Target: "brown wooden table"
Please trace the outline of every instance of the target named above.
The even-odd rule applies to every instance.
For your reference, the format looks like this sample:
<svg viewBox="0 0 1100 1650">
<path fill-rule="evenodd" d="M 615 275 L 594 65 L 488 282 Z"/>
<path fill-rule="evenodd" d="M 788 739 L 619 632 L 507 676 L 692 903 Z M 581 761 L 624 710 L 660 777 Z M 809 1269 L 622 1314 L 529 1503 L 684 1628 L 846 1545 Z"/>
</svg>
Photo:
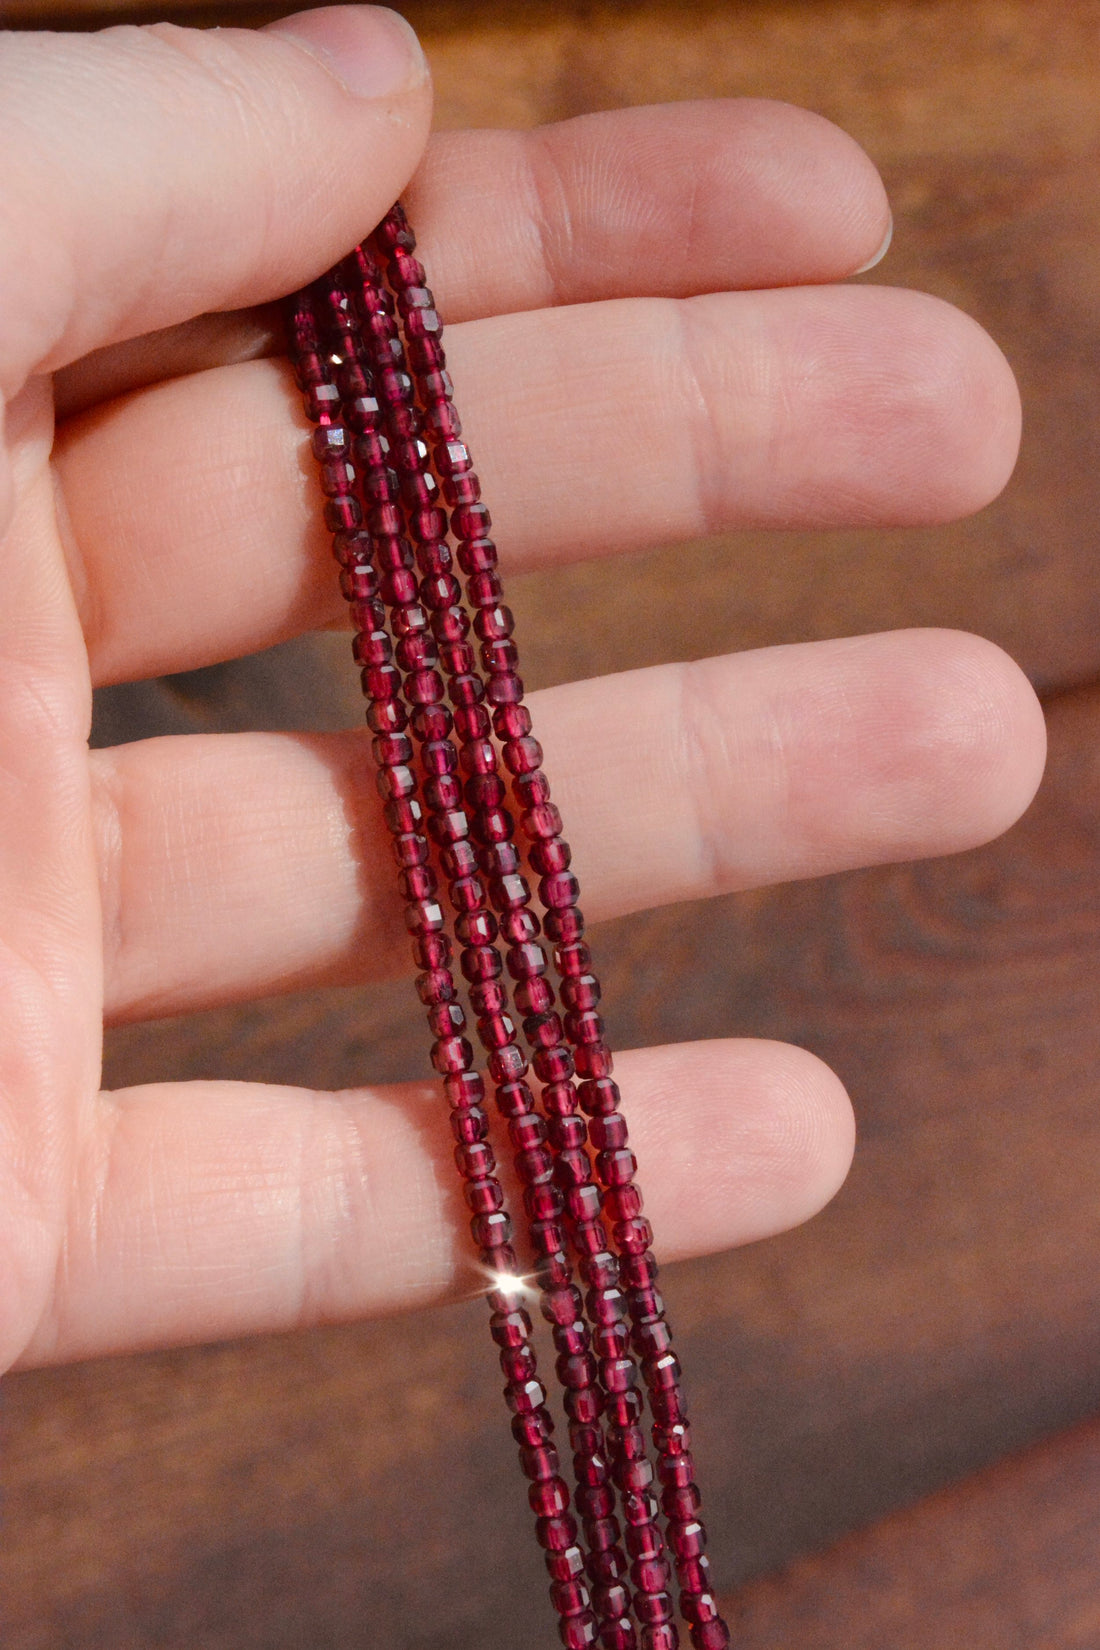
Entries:
<svg viewBox="0 0 1100 1650">
<path fill-rule="evenodd" d="M 1049 700 L 1051 771 L 1032 813 L 998 845 L 959 858 L 829 879 L 610 924 L 601 935 L 613 1034 L 620 1044 L 746 1033 L 794 1039 L 829 1059 L 853 1093 L 863 1137 L 850 1183 L 811 1226 L 750 1250 L 672 1269 L 667 1287 L 689 1367 L 719 1585 L 745 1582 L 745 1650 L 1095 1650 L 1100 1641 L 1100 1025 L 1100 687 L 1100 575 L 1097 570 L 1100 259 L 1100 0 L 744 0 L 744 4 L 528 4 L 406 5 L 434 60 L 442 123 L 532 123 L 598 107 L 707 95 L 765 94 L 813 106 L 854 132 L 884 170 L 898 219 L 895 246 L 878 279 L 935 290 L 980 317 L 1007 350 L 1023 386 L 1028 421 L 1020 469 L 1004 498 L 974 522 L 932 531 L 734 537 L 650 554 L 604 606 L 605 566 L 572 569 L 560 604 L 535 577 L 516 593 L 534 683 L 734 648 L 912 624 L 953 624 L 992 636 L 1020 660 Z M 554 1644 L 511 1457 L 479 1304 L 411 1319 L 17 1375 L 3 1399 L 6 1525 L 0 1569 L 9 1650 L 352 1650 L 509 1650 Z M 400 987 L 299 997 L 119 1032 L 108 1043 L 109 1084 L 202 1073 L 340 1084 L 420 1071 L 420 1021 Z M 332 725 L 360 715 L 324 642 L 103 701 L 100 735 L 286 720 Z M 74 4 L 64 21 L 78 27 L 133 8 Z M 9 21 L 40 18 L 35 0 L 4 0 Z"/>
</svg>

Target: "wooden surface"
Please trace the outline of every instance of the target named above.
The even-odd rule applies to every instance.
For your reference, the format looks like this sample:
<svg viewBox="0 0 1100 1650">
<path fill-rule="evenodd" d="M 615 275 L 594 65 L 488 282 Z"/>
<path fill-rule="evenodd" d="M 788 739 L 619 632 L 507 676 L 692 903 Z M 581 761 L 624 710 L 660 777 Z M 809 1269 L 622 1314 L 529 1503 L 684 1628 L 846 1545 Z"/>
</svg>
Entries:
<svg viewBox="0 0 1100 1650">
<path fill-rule="evenodd" d="M 755 4 L 407 7 L 433 55 L 443 123 L 535 122 L 595 107 L 710 94 L 769 94 L 812 105 L 855 132 L 884 170 L 899 220 L 894 249 L 877 279 L 939 291 L 980 317 L 1008 352 L 1023 385 L 1028 424 L 1020 470 L 1004 499 L 974 522 L 930 532 L 749 536 L 650 554 L 605 607 L 606 567 L 573 569 L 553 590 L 535 578 L 516 592 L 532 683 L 776 641 L 932 622 L 973 628 L 1009 647 L 1049 697 L 1052 767 L 1034 811 L 999 845 L 932 865 L 878 870 L 610 924 L 600 936 L 612 1033 L 621 1044 L 743 1033 L 793 1038 L 831 1061 L 854 1095 L 862 1136 L 854 1173 L 836 1203 L 810 1226 L 752 1250 L 673 1269 L 667 1283 L 697 1415 L 716 1574 L 723 1588 L 795 1561 L 793 1570 L 748 1588 L 744 1643 L 756 1650 L 1094 1649 L 1100 1642 L 1100 1444 L 1094 1429 L 1035 1444 L 1100 1412 L 1100 688 L 1100 624 L 1097 340 L 1100 312 L 1100 0 Z M 230 1649 L 549 1650 L 553 1637 L 478 1302 L 418 1318 L 16 1376 L 5 1383 L 6 1533 L 0 1565 L 11 1650 Z M 340 1084 L 421 1070 L 420 1022 L 400 982 L 372 993 L 326 993 L 119 1032 L 109 1042 L 107 1082 L 212 1074 Z M 359 709 L 325 642 L 102 702 L 101 736 L 173 727 L 355 721 Z M 1029 1444 L 1038 1452 L 922 1501 Z M 887 1520 L 821 1558 L 805 1559 L 848 1531 Z"/>
</svg>

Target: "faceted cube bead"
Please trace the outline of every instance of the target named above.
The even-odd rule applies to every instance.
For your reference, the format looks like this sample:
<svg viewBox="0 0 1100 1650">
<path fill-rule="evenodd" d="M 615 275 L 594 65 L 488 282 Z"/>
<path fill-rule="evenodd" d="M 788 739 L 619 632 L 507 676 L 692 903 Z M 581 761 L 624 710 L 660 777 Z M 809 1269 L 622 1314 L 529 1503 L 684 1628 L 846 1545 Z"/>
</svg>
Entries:
<svg viewBox="0 0 1100 1650">
<path fill-rule="evenodd" d="M 697 1518 L 686 1521 L 670 1520 L 667 1531 L 668 1543 L 678 1559 L 691 1559 L 699 1557 L 706 1549 L 706 1529 Z"/>
<path fill-rule="evenodd" d="M 697 1486 L 692 1483 L 683 1487 L 674 1487 L 666 1488 L 661 1496 L 662 1508 L 668 1518 L 684 1521 L 692 1521 L 700 1508 L 701 1498 Z"/>
<path fill-rule="evenodd" d="M 577 1531 L 576 1520 L 569 1514 L 538 1518 L 536 1525 L 536 1535 L 539 1545 L 551 1551 L 561 1551 L 574 1545 L 576 1541 Z"/>
<path fill-rule="evenodd" d="M 410 933 L 417 934 L 435 933 L 443 929 L 445 922 L 444 911 L 437 901 L 430 899 L 410 900 L 405 911 L 405 923 Z"/>
<path fill-rule="evenodd" d="M 456 551 L 456 558 L 462 571 L 471 577 L 494 572 L 498 562 L 498 553 L 494 543 L 490 538 L 476 539 L 459 544 Z M 486 601 L 479 605 L 488 607 L 499 605 L 499 601 Z"/>
<path fill-rule="evenodd" d="M 637 1635 L 633 1624 L 625 1616 L 605 1622 L 601 1629 L 599 1641 L 602 1650 L 637 1650 Z"/>
<path fill-rule="evenodd" d="M 571 863 L 571 850 L 569 844 L 559 838 L 546 841 L 539 840 L 532 843 L 530 847 L 530 859 L 532 867 L 536 872 L 543 875 L 557 873 L 568 869 Z"/>
<path fill-rule="evenodd" d="M 628 1563 L 618 1543 L 620 1531 L 616 1520 L 607 1520 L 609 1528 L 609 1538 L 600 1544 L 593 1542 L 585 1564 L 591 1581 L 598 1586 L 609 1587 L 616 1583 L 624 1581 L 628 1574 Z"/>
<path fill-rule="evenodd" d="M 565 1047 L 540 1050 L 534 1057 L 534 1067 L 539 1078 L 544 1084 L 556 1086 L 562 1085 L 573 1076 L 575 1067 L 573 1055 L 569 1049 Z"/>
<path fill-rule="evenodd" d="M 428 1018 L 429 1027 L 436 1036 L 448 1036 L 457 1034 L 465 1029 L 466 1021 L 465 1011 L 458 1002 L 445 1002 L 431 1006 Z"/>
<path fill-rule="evenodd" d="M 596 1077 L 609 1076 L 613 1068 L 613 1057 L 609 1048 L 602 1042 L 584 1043 L 575 1050 L 576 1070 L 584 1077 Z"/>
<path fill-rule="evenodd" d="M 625 1220 L 619 1221 L 613 1226 L 612 1235 L 615 1246 L 626 1255 L 630 1257 L 643 1255 L 649 1248 L 653 1240 L 652 1226 L 644 1216 L 635 1216 Z"/>
<path fill-rule="evenodd" d="M 466 1039 L 459 1037 L 438 1039 L 432 1046 L 431 1057 L 434 1068 L 441 1074 L 457 1072 L 470 1064 L 473 1058 L 473 1049 Z"/>
<path fill-rule="evenodd" d="M 585 1568 L 584 1555 L 579 1546 L 574 1545 L 557 1551 L 547 1551 L 544 1556 L 546 1568 L 553 1581 L 564 1582 L 583 1576 Z M 513 1431 L 517 1422 L 512 1421 Z"/>
<path fill-rule="evenodd" d="M 693 1624 L 689 1630 L 693 1646 L 698 1650 L 728 1650 L 731 1643 L 731 1637 L 729 1629 L 720 1617 L 701 1623 Z"/>
<path fill-rule="evenodd" d="M 471 1211 L 477 1214 L 486 1214 L 494 1212 L 502 1208 L 504 1201 L 504 1194 L 499 1182 L 492 1178 L 468 1181 L 463 1190 L 464 1198 Z"/>
<path fill-rule="evenodd" d="M 666 1321 L 661 1320 L 637 1325 L 634 1332 L 634 1341 L 639 1351 L 645 1355 L 659 1355 L 672 1350 L 672 1331 Z"/>
<path fill-rule="evenodd" d="M 427 841 L 418 831 L 399 833 L 390 840 L 396 862 L 401 869 L 426 864 L 431 855 Z"/>
<path fill-rule="evenodd" d="M 468 1110 L 451 1112 L 450 1121 L 452 1134 L 459 1143 L 472 1143 L 485 1140 L 489 1132 L 489 1121 L 487 1113 L 479 1107 L 472 1107 Z"/>
<path fill-rule="evenodd" d="M 516 1170 L 524 1184 L 531 1187 L 549 1181 L 554 1171 L 555 1161 L 551 1152 L 546 1147 L 537 1147 L 518 1153 L 515 1159 Z M 560 1206 L 554 1212 L 554 1219 L 560 1211 Z"/>
<path fill-rule="evenodd" d="M 397 885 L 406 899 L 434 899 L 439 890 L 439 883 L 430 865 L 415 865 L 408 871 L 402 871 L 397 878 Z"/>
<path fill-rule="evenodd" d="M 516 1416 L 523 1416 L 543 1407 L 546 1402 L 546 1389 L 540 1381 L 525 1381 L 517 1386 L 505 1386 L 505 1401 Z"/>
<path fill-rule="evenodd" d="M 652 1390 L 667 1390 L 677 1388 L 682 1372 L 678 1360 L 673 1352 L 669 1351 L 656 1356 L 648 1356 L 642 1361 L 646 1381 Z"/>
<path fill-rule="evenodd" d="M 455 728 L 461 738 L 478 738 L 486 736 L 491 727 L 488 710 L 481 704 L 456 706 L 454 713 Z"/>
<path fill-rule="evenodd" d="M 472 875 L 477 871 L 478 865 L 476 854 L 472 844 L 466 841 L 460 841 L 444 849 L 440 855 L 440 862 L 447 878 L 455 879 Z"/>
<path fill-rule="evenodd" d="M 453 1154 L 457 1169 L 461 1175 L 472 1180 L 491 1176 L 495 1170 L 495 1161 L 492 1149 L 485 1141 L 467 1145 L 461 1144 L 456 1146 Z"/>
<path fill-rule="evenodd" d="M 605 1323 L 592 1332 L 592 1343 L 599 1358 L 625 1358 L 630 1347 L 630 1331 L 624 1323 Z"/>
<path fill-rule="evenodd" d="M 607 1405 L 608 1419 L 617 1426 L 631 1425 L 637 1422 L 643 1411 L 643 1403 L 640 1391 L 633 1389 L 625 1392 L 609 1394 Z"/>
<path fill-rule="evenodd" d="M 578 1487 L 575 1493 L 575 1501 L 578 1512 L 585 1518 L 604 1518 L 613 1513 L 616 1500 L 614 1490 L 608 1485 Z"/>
<path fill-rule="evenodd" d="M 488 1063 L 490 1073 L 496 1083 L 507 1083 L 516 1081 L 526 1075 L 528 1064 L 525 1056 L 517 1046 L 513 1044 L 495 1051 L 490 1055 Z"/>
<path fill-rule="evenodd" d="M 634 1604 L 640 1622 L 652 1625 L 671 1622 L 674 1615 L 674 1606 L 671 1594 L 662 1590 L 651 1592 L 640 1589 L 635 1593 Z"/>
<path fill-rule="evenodd" d="M 680 1639 L 678 1629 L 672 1621 L 664 1621 L 656 1624 L 645 1624 L 640 1628 L 639 1643 L 640 1650 L 679 1650 Z"/>
<path fill-rule="evenodd" d="M 654 1440 L 659 1452 L 658 1475 L 662 1483 L 671 1487 L 685 1487 L 694 1481 L 694 1458 L 689 1447 L 681 1447 L 683 1435 L 691 1433 L 687 1426 L 670 1429 L 662 1429 L 662 1436 L 658 1438 L 655 1431 Z"/>
<path fill-rule="evenodd" d="M 464 470 L 456 470 L 444 475 L 442 482 L 442 492 L 450 507 L 454 508 L 458 505 L 474 505 L 482 495 L 482 484 L 476 470 L 471 469 L 468 460 Z"/>
<path fill-rule="evenodd" d="M 665 1550 L 663 1538 L 656 1523 L 643 1521 L 640 1525 L 628 1526 L 625 1532 L 625 1545 L 632 1558 L 637 1561 L 646 1561 L 659 1558 Z"/>
<path fill-rule="evenodd" d="M 507 1380 L 512 1383 L 522 1383 L 534 1377 L 536 1372 L 536 1360 L 534 1348 L 525 1340 L 518 1345 L 502 1347 L 499 1354 L 500 1367 Z"/>
<path fill-rule="evenodd" d="M 452 951 L 450 939 L 445 933 L 419 935 L 415 940 L 412 948 L 414 961 L 422 968 L 429 970 L 449 966 Z"/>
<path fill-rule="evenodd" d="M 418 976 L 416 982 L 416 989 L 422 1003 L 429 1006 L 453 1001 L 456 993 L 456 987 L 452 976 L 448 970 L 439 969 L 429 971 Z"/>
<path fill-rule="evenodd" d="M 515 988 L 514 994 L 516 1009 L 525 1014 L 544 1014 L 554 1003 L 554 989 L 546 978 L 537 976 L 522 980 Z"/>
<path fill-rule="evenodd" d="M 516 673 L 505 672 L 490 676 L 486 689 L 487 698 L 495 705 L 518 702 L 523 697 L 525 690 L 523 680 Z"/>
<path fill-rule="evenodd" d="M 507 991 L 502 982 L 498 980 L 478 982 L 470 986 L 469 995 L 472 1008 L 479 1017 L 491 1017 L 503 1011 L 507 1005 Z"/>
<path fill-rule="evenodd" d="M 495 1212 L 479 1216 L 471 1223 L 471 1229 L 476 1243 L 483 1249 L 495 1249 L 511 1241 L 512 1225 L 510 1218 L 504 1212 Z"/>
<path fill-rule="evenodd" d="M 559 1623 L 559 1635 L 566 1650 L 588 1650 L 598 1642 L 598 1626 L 594 1614 L 590 1611 L 585 1611 L 580 1614 L 562 1617 Z"/>
<path fill-rule="evenodd" d="M 593 1116 L 589 1123 L 589 1135 L 593 1145 L 599 1150 L 611 1150 L 620 1149 L 626 1146 L 628 1135 L 626 1119 L 619 1113 L 614 1111 L 605 1114 Z"/>
<path fill-rule="evenodd" d="M 536 1481 L 548 1481 L 560 1475 L 560 1463 L 557 1450 L 552 1446 L 523 1447 L 520 1452 L 521 1468 L 527 1478 Z"/>
<path fill-rule="evenodd" d="M 589 1609 L 591 1603 L 587 1587 L 581 1579 L 573 1578 L 566 1581 L 554 1583 L 549 1589 L 551 1600 L 557 1610 L 563 1615 L 575 1615 Z"/>
<path fill-rule="evenodd" d="M 580 939 L 585 929 L 585 920 L 580 910 L 574 907 L 548 912 L 544 925 L 546 934 L 554 941 L 569 944 Z"/>
<path fill-rule="evenodd" d="M 600 1178 L 612 1187 L 621 1187 L 629 1184 L 637 1170 L 637 1160 L 628 1148 L 623 1147 L 599 1152 L 596 1161 L 596 1171 Z"/>
<path fill-rule="evenodd" d="M 533 1511 L 546 1518 L 559 1516 L 567 1511 L 570 1501 L 569 1492 L 564 1480 L 558 1477 L 531 1483 L 528 1493 L 528 1499 Z"/>
<path fill-rule="evenodd" d="M 516 1442 L 525 1448 L 541 1447 L 553 1434 L 555 1428 L 553 1418 L 549 1410 L 543 1407 L 537 1407 L 532 1410 L 515 1413 L 510 1424 L 510 1429 Z"/>
</svg>

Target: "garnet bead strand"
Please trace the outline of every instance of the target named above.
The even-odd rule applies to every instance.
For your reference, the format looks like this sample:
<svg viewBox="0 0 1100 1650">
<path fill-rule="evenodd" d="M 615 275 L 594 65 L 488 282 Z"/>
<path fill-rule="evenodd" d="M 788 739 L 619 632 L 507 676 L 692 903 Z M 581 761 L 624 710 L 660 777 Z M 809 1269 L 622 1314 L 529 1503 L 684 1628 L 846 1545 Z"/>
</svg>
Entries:
<svg viewBox="0 0 1100 1650">
<path fill-rule="evenodd" d="M 453 402 L 436 308 L 403 211 L 396 205 L 367 244 L 289 309 L 290 348 L 313 434 L 325 511 L 351 610 L 383 805 L 433 1039 L 432 1060 L 443 1076 L 473 1235 L 490 1270 L 505 1274 L 518 1266 L 491 1147 L 482 1080 L 474 1070 L 447 929 L 453 923 L 471 1007 L 513 1148 L 564 1392 L 587 1559 L 581 1548 L 530 1339 L 532 1323 L 505 1285 L 490 1292 L 491 1327 L 507 1382 L 505 1392 L 566 1650 L 676 1650 L 668 1557 L 676 1563 L 682 1609 L 696 1650 L 725 1650 L 730 1638 L 711 1594 L 680 1380 L 606 1040 L 571 860 L 525 704 L 512 616 L 504 602 L 489 514 Z M 657 1469 L 647 1458 L 639 1374 L 648 1392 Z M 537 1105 L 509 1002 L 508 982 L 543 1102 Z M 587 1289 L 583 1297 L 572 1280 L 571 1248 Z M 536 883 L 543 919 L 537 917 L 528 874 Z M 667 1556 L 658 1523 L 659 1507 L 667 1521 Z M 539 939 L 540 925 L 553 948 L 552 965 Z"/>
<path fill-rule="evenodd" d="M 428 841 L 415 827 L 419 820 L 415 775 L 408 764 L 414 750 L 405 732 L 407 713 L 395 691 L 369 701 L 368 721 L 377 734 L 372 744 L 382 797 L 404 802 L 406 811 L 389 818 L 416 963 L 425 970 L 416 981 L 435 1038 L 431 1056 L 451 1104 L 456 1161 L 471 1214 L 471 1231 L 485 1264 L 514 1275 L 518 1262 L 510 1243 L 511 1230 L 490 1144 L 482 1080 L 472 1068 L 472 1048 L 463 1035 L 465 1021 L 450 968 L 450 943 L 443 931 L 442 912 L 435 899 L 437 876 L 428 862 Z M 529 1314 L 514 1307 L 507 1293 L 493 1291 L 490 1330 L 499 1346 L 507 1403 L 514 1413 L 513 1432 L 521 1446 L 521 1463 L 532 1482 L 529 1499 L 538 1517 L 537 1530 L 554 1572 L 568 1556 L 574 1523 L 568 1516 L 568 1488 L 556 1470 L 556 1453 L 547 1445 L 554 1426 L 538 1375 Z M 346 444 L 335 403 L 312 392 L 329 382 L 321 357 L 315 314 L 310 306 L 301 302 L 294 308 L 290 329 L 292 348 L 307 359 L 303 369 L 307 413 L 316 407 L 324 435 L 313 447 L 327 453 Z M 596 1618 L 589 1608 L 588 1592 L 574 1580 L 571 1589 L 558 1578 L 552 1588 L 552 1601 L 559 1612 L 564 1645 L 580 1649 L 594 1642 Z M 354 576 L 357 602 L 365 604 L 372 626 L 380 620 L 373 592 L 378 580 L 362 546 L 353 547 L 339 535 L 334 548 L 342 566 Z M 342 293 L 332 286 L 324 294 L 326 321 L 343 312 Z M 353 643 L 356 658 L 363 659 L 363 633 Z M 569 1572 L 579 1571 L 584 1559 L 578 1550 Z"/>
<path fill-rule="evenodd" d="M 584 923 L 576 904 L 580 888 L 571 872 L 569 847 L 560 839 L 561 819 L 541 769 L 542 749 L 530 735 L 530 718 L 522 704 L 523 684 L 515 669 L 518 660 L 512 615 L 500 600 L 499 578 L 489 571 L 497 561 L 488 512 L 472 488 L 467 499 L 455 502 L 450 522 L 458 540 L 457 559 L 466 574 L 466 596 L 474 609 L 474 631 L 481 636 L 480 662 L 485 675 L 485 696 L 495 709 L 504 765 L 510 772 L 533 867 L 543 873 L 538 889 L 547 913 L 548 931 L 561 938 L 579 938 Z M 522 1023 L 537 1075 L 545 1082 L 544 1105 L 556 1100 L 550 1140 L 556 1151 L 556 1180 L 565 1193 L 571 1239 L 583 1266 L 586 1256 L 607 1251 L 599 1193 L 586 1147 L 588 1134 L 570 1081 L 576 1068 L 592 1077 L 610 1073 L 610 1052 L 602 1053 L 602 1022 L 589 1003 L 577 1002 L 563 1020 L 552 1008 L 553 992 L 544 975 L 542 948 L 525 948 L 513 970 L 533 1009 Z M 627 1535 L 648 1562 L 634 1566 L 635 1608 L 646 1627 L 661 1629 L 662 1650 L 674 1650 L 679 1637 L 671 1624 L 666 1565 L 654 1585 L 665 1552 L 653 1496 L 638 1494 L 625 1482 L 641 1468 L 623 1459 L 618 1421 L 631 1426 L 637 1419 L 636 1369 L 625 1337 L 613 1339 L 616 1326 L 604 1329 L 599 1378 L 610 1401 L 608 1440 L 628 1522 Z M 453 428 L 456 422 L 448 380 L 420 386 L 428 426 Z M 497 884 L 498 900 L 506 896 L 516 910 L 530 904 L 530 891 L 517 868 Z M 512 839 L 512 814 L 499 807 L 480 818 L 482 832 L 503 843 Z M 445 367 L 441 347 L 435 344 L 430 362 L 437 371 Z M 542 981 L 533 1002 L 527 967 Z M 640 1208 L 640 1194 L 628 1187 L 623 1194 Z M 598 999 L 599 984 L 589 975 L 589 996 Z M 571 1057 L 566 1035 L 578 1051 Z"/>
<path fill-rule="evenodd" d="M 490 1070 L 497 1083 L 498 1105 L 516 1122 L 533 1116 L 534 1097 L 520 1080 L 527 1064 L 516 1060 L 515 1034 L 495 978 L 501 967 L 492 943 L 496 927 L 469 855 L 466 817 L 453 775 L 458 756 L 448 738 L 454 719 L 442 700 L 443 682 L 434 669 L 437 659 L 423 623 L 424 608 L 452 607 L 459 590 L 447 586 L 445 571 L 450 556 L 443 542 L 428 537 L 425 522 L 413 516 L 414 530 L 420 533 L 416 559 L 424 575 L 417 590 L 389 585 L 391 627 L 398 636 L 398 662 L 406 668 L 406 692 L 416 699 L 409 729 L 418 741 L 428 778 L 424 785 L 428 829 L 443 846 L 444 869 L 452 875 L 449 890 L 459 937 L 467 941 L 461 960 L 478 1016 L 477 1033 L 490 1055 Z M 568 1489 L 559 1476 L 534 1480 L 529 1498 L 539 1518 L 536 1532 L 554 1572 L 565 1535 L 576 1530 L 570 1518 Z M 494 1237 L 503 1249 L 511 1235 L 496 1182 L 479 1180 L 466 1185 L 467 1200 L 475 1211 L 474 1238 L 482 1247 L 482 1260 L 492 1265 Z M 582 1582 L 565 1588 L 555 1583 L 551 1596 L 562 1617 L 562 1638 L 568 1646 L 594 1642 L 597 1620 Z M 376 347 L 392 355 L 393 331 L 386 305 L 363 276 L 370 268 L 365 258 L 357 261 L 365 308 L 376 317 L 372 334 Z M 415 429 L 402 379 L 387 384 L 382 374 L 367 370 L 367 387 L 376 389 L 383 412 L 396 413 L 403 430 Z M 532 1237 L 555 1276 L 568 1277 L 568 1264 L 553 1220 L 532 1221 Z M 533 1377 L 533 1359 L 528 1345 L 503 1348 L 500 1359 L 512 1393 Z M 549 1178 L 549 1164 L 541 1164 L 537 1149 L 517 1153 L 519 1176 L 529 1188 Z M 408 476 L 416 474 L 424 457 L 412 440 L 389 443 Z M 570 1397 L 596 1419 L 599 1395 L 584 1394 L 587 1382 L 577 1374 Z M 381 560 L 388 545 L 390 565 L 407 568 L 411 559 L 407 545 L 397 554 L 392 531 L 375 550 Z M 403 487 L 406 522 L 429 490 Z M 342 294 L 334 287 L 325 294 L 327 312 L 343 310 Z M 363 485 L 370 489 L 371 464 L 377 467 L 387 455 L 369 454 Z M 434 1059 L 450 1057 L 450 1040 L 436 1045 Z M 405 763 L 411 751 L 402 744 L 395 753 Z M 410 652 L 410 638 L 426 644 Z M 454 676 L 456 661 L 448 656 L 449 675 Z M 388 517 L 387 530 L 403 525 Z M 465 1028 L 454 1019 L 454 1035 Z M 570 1341 L 570 1351 L 587 1352 Z M 448 1005 L 449 1016 L 462 1013 Z"/>
</svg>

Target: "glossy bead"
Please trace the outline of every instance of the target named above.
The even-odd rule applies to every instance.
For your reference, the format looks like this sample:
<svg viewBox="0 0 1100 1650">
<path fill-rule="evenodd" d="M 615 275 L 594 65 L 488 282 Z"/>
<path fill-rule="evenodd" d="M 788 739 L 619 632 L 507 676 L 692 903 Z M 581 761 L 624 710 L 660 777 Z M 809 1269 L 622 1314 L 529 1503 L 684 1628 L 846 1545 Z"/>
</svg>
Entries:
<svg viewBox="0 0 1100 1650">
<path fill-rule="evenodd" d="M 692 1643 L 696 1650 L 728 1650 L 731 1643 L 730 1631 L 722 1619 L 717 1616 L 711 1620 L 693 1625 L 689 1629 Z"/>
<path fill-rule="evenodd" d="M 561 1551 L 575 1544 L 577 1533 L 576 1520 L 569 1514 L 538 1518 L 536 1525 L 536 1538 L 541 1546 L 551 1551 Z"/>
<path fill-rule="evenodd" d="M 655 1624 L 646 1624 L 641 1627 L 639 1638 L 639 1650 L 679 1650 L 680 1639 L 678 1631 L 674 1623 L 666 1620 Z"/>
<path fill-rule="evenodd" d="M 591 1611 L 585 1611 L 580 1614 L 562 1617 L 559 1622 L 559 1635 L 566 1650 L 588 1650 L 598 1642 L 598 1628 L 595 1616 Z"/>
<path fill-rule="evenodd" d="M 428 1024 L 433 1033 L 438 1037 L 455 1035 L 464 1030 L 466 1025 L 465 1012 L 458 1002 L 447 1002 L 433 1005 L 428 1016 Z"/>
<path fill-rule="evenodd" d="M 485 1092 L 483 1078 L 476 1072 L 466 1070 L 446 1077 L 443 1085 L 445 1094 L 451 1106 L 457 1109 L 478 1105 L 483 1101 Z"/>
<path fill-rule="evenodd" d="M 544 1554 L 546 1569 L 554 1582 L 567 1582 L 583 1575 L 585 1567 L 583 1552 L 579 1546 L 573 1545 L 557 1551 L 548 1551 Z"/>
<path fill-rule="evenodd" d="M 451 1037 L 438 1039 L 432 1046 L 431 1057 L 432 1063 L 437 1072 L 444 1074 L 457 1072 L 470 1064 L 473 1058 L 473 1049 L 466 1039 L 459 1037 Z"/>
<path fill-rule="evenodd" d="M 474 1144 L 455 1146 L 454 1157 L 459 1173 L 468 1179 L 477 1179 L 491 1176 L 495 1170 L 495 1160 L 491 1147 L 482 1141 Z"/>
</svg>

